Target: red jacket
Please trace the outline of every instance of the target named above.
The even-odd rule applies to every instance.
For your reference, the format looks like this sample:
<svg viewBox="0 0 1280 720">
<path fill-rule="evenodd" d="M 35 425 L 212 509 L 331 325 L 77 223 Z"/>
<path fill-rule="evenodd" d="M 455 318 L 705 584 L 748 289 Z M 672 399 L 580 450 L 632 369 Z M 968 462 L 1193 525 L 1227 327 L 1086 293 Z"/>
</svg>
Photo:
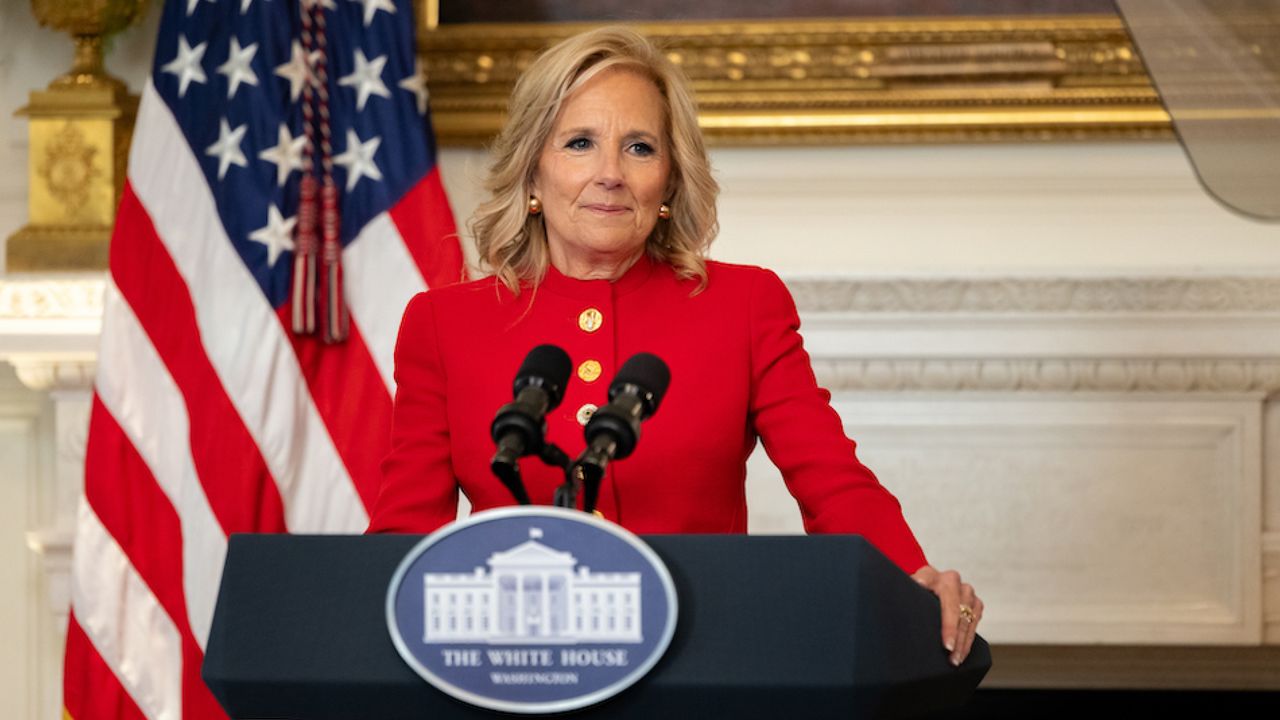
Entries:
<svg viewBox="0 0 1280 720">
<path fill-rule="evenodd" d="M 459 487 L 478 511 L 514 503 L 508 490 L 491 475 L 488 465 L 495 449 L 488 430 L 497 409 L 512 399 L 511 384 L 524 356 L 536 345 L 550 342 L 567 350 L 574 367 L 562 404 L 547 415 L 547 438 L 574 457 L 585 447 L 579 410 L 586 404 L 605 405 L 609 383 L 622 363 L 639 351 L 652 352 L 671 367 L 671 384 L 655 416 L 644 422 L 634 455 L 610 464 L 597 504 L 604 516 L 637 533 L 742 533 L 746 531 L 745 462 L 759 437 L 799 503 L 808 533 L 860 533 L 908 573 L 926 563 L 895 499 L 859 461 L 825 390 L 818 387 L 798 331 L 799 320 L 792 298 L 776 274 L 760 268 L 709 262 L 707 288 L 693 296 L 696 280 L 679 280 L 671 267 L 645 257 L 616 282 L 572 280 L 550 267 L 543 282 L 516 297 L 492 278 L 432 290 L 414 297 L 405 311 L 395 353 L 396 393 L 391 451 L 383 464 L 383 483 L 369 532 L 429 532 L 454 519 Z M 520 468 L 534 504 L 549 504 L 564 474 L 526 457 Z M 600 364 L 598 377 L 592 377 L 590 360 Z"/>
</svg>

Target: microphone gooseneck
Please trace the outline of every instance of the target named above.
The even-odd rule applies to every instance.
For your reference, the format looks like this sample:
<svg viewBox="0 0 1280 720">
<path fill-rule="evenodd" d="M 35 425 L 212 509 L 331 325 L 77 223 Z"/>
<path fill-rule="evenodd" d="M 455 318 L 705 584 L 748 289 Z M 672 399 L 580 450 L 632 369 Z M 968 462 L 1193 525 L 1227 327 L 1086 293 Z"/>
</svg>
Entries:
<svg viewBox="0 0 1280 720">
<path fill-rule="evenodd" d="M 609 403 L 595 412 L 584 429 L 587 446 L 574 465 L 574 471 L 584 490 L 584 510 L 590 512 L 594 509 L 601 480 L 609 461 L 627 458 L 634 450 L 639 439 L 641 423 L 656 412 L 670 384 L 670 371 L 666 363 L 656 356 L 648 353 L 639 353 L 626 361 L 615 377 L 608 391 Z"/>
<path fill-rule="evenodd" d="M 528 505 L 530 501 L 520 476 L 518 462 L 520 457 L 542 453 L 544 449 L 545 415 L 560 404 L 571 370 L 571 361 L 564 349 L 545 343 L 534 348 L 528 354 L 517 372 L 513 385 L 513 401 L 500 408 L 491 426 L 491 436 L 498 448 L 491 462 L 491 470 L 509 489 L 519 504 Z"/>
</svg>

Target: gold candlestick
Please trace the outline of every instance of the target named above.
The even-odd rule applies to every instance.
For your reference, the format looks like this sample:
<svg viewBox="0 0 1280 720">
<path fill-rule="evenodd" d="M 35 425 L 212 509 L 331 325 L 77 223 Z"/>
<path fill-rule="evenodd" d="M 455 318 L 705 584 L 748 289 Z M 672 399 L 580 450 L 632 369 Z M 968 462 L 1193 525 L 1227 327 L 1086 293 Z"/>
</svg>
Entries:
<svg viewBox="0 0 1280 720">
<path fill-rule="evenodd" d="M 144 14 L 148 0 L 31 0 L 32 12 L 40 24 L 72 34 L 76 47 L 72 69 L 52 81 L 45 90 L 31 92 L 29 104 L 15 113 L 29 119 L 29 223 L 7 239 L 6 269 L 12 272 L 90 270 L 106 268 L 108 243 L 125 176 L 126 161 L 138 100 L 121 81 L 103 70 L 103 39 L 122 30 Z"/>
</svg>

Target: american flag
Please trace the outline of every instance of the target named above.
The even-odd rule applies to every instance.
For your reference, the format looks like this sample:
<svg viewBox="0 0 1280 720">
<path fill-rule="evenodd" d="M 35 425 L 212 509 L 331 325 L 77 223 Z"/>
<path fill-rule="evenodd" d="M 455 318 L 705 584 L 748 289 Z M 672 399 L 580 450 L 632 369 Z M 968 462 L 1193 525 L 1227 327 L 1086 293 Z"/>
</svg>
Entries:
<svg viewBox="0 0 1280 720">
<path fill-rule="evenodd" d="M 378 489 L 380 460 L 389 446 L 394 343 L 403 307 L 416 292 L 461 278 L 462 257 L 436 166 L 424 75 L 415 58 L 411 0 L 187 0 L 169 0 L 164 7 L 151 78 L 143 89 L 111 251 L 100 352 L 73 558 L 72 602 L 64 674 L 64 707 L 71 718 L 199 718 L 224 716 L 198 675 L 230 532 L 362 532 Z M 294 272 L 303 174 L 324 177 L 326 137 L 336 206 L 349 337 L 340 344 L 293 332 Z"/>
</svg>

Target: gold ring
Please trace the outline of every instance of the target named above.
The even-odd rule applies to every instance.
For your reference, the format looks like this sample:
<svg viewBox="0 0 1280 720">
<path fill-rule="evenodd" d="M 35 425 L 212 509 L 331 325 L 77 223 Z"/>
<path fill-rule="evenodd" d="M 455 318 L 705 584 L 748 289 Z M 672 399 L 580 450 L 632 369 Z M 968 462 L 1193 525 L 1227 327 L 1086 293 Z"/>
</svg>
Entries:
<svg viewBox="0 0 1280 720">
<path fill-rule="evenodd" d="M 972 623 L 975 618 L 973 610 L 968 606 L 964 604 L 960 604 L 959 609 L 960 618 L 967 623 Z"/>
</svg>

